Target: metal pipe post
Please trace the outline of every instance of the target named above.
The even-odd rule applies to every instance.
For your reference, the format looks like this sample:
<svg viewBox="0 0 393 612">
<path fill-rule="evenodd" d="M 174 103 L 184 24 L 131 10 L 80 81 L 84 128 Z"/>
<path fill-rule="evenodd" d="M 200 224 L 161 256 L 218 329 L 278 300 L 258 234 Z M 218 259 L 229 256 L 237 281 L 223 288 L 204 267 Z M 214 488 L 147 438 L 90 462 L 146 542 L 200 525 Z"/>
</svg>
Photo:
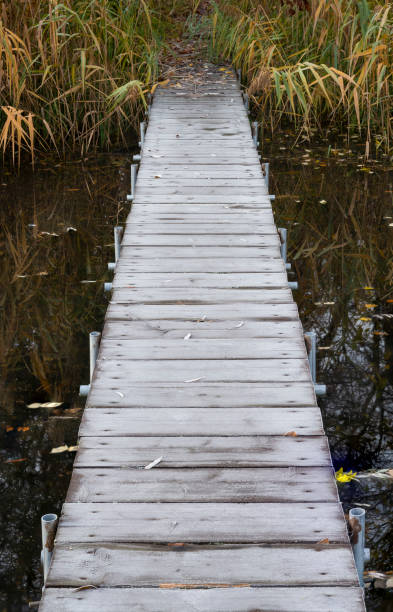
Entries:
<svg viewBox="0 0 393 612">
<path fill-rule="evenodd" d="M 145 134 L 146 124 L 144 121 L 140 123 L 140 138 L 139 145 L 141 150 L 143 149 L 145 138 Z"/>
<path fill-rule="evenodd" d="M 241 82 L 241 68 L 238 68 L 236 71 L 239 82 Z"/>
<path fill-rule="evenodd" d="M 89 346 L 90 368 L 90 382 L 92 379 L 96 362 L 98 354 L 99 346 L 101 336 L 101 332 L 94 331 L 89 333 Z"/>
<path fill-rule="evenodd" d="M 307 351 L 311 375 L 313 382 L 316 383 L 316 361 L 317 345 L 316 332 L 311 331 L 304 334 L 306 342 Z"/>
<path fill-rule="evenodd" d="M 266 162 L 263 164 L 264 168 L 264 175 L 267 191 L 269 191 L 269 162 Z"/>
<path fill-rule="evenodd" d="M 254 121 L 253 123 L 252 121 L 252 136 L 254 144 L 256 149 L 258 148 L 258 122 Z"/>
<path fill-rule="evenodd" d="M 52 555 L 58 518 L 57 514 L 46 514 L 41 517 L 42 543 L 41 561 L 42 565 L 45 585 L 47 577 L 49 571 Z"/>
<path fill-rule="evenodd" d="M 123 233 L 123 227 L 121 226 L 115 226 L 114 229 L 114 240 L 115 258 L 115 262 L 117 262 L 120 257 L 121 242 Z"/>
<path fill-rule="evenodd" d="M 131 167 L 131 194 L 134 199 L 135 195 L 136 183 L 137 175 L 137 171 L 138 165 L 136 164 L 132 164 Z"/>
<path fill-rule="evenodd" d="M 285 228 L 278 228 L 278 232 L 280 236 L 281 246 L 280 245 L 281 256 L 284 262 L 285 263 L 286 263 L 287 255 L 287 229 Z"/>
<path fill-rule="evenodd" d="M 360 586 L 364 588 L 364 581 L 363 577 L 365 560 L 364 556 L 365 546 L 365 517 L 366 511 L 362 508 L 354 508 L 349 510 L 349 521 L 352 532 L 351 543 L 355 561 L 355 563 L 358 574 Z"/>
<path fill-rule="evenodd" d="M 249 111 L 249 97 L 247 93 L 245 93 L 243 94 L 244 104 L 245 108 L 248 113 Z"/>
</svg>

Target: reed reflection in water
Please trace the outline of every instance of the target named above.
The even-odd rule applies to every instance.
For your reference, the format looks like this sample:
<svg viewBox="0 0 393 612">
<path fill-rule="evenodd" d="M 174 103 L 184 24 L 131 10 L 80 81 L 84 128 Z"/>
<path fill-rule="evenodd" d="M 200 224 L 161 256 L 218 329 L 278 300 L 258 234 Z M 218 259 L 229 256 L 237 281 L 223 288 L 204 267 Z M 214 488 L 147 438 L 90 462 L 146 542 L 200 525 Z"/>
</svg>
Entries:
<svg viewBox="0 0 393 612">
<path fill-rule="evenodd" d="M 65 164 L 44 163 L 33 173 L 27 168 L 18 177 L 4 171 L 0 183 L 0 308 L 0 493 L 1 497 L 0 514 L 2 526 L 0 540 L 0 610 L 10 612 L 28 610 L 27 601 L 39 599 L 42 582 L 39 564 L 40 546 L 40 516 L 47 512 L 60 512 L 72 469 L 73 453 L 49 454 L 52 448 L 76 443 L 79 418 L 83 403 L 78 396 L 79 384 L 88 382 L 88 332 L 101 328 L 108 298 L 104 295 L 103 282 L 108 279 L 107 262 L 113 259 L 113 226 L 125 218 L 124 200 L 128 189 L 130 156 L 117 155 Z M 26 406 L 49 402 L 61 405 L 34 409 Z"/>
</svg>

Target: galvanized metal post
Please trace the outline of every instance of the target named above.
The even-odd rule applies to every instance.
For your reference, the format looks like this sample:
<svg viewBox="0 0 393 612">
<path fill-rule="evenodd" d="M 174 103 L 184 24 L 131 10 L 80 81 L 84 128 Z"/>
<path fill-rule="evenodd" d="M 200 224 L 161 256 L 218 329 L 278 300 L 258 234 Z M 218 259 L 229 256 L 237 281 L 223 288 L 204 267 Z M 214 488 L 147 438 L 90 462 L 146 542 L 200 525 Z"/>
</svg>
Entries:
<svg viewBox="0 0 393 612">
<path fill-rule="evenodd" d="M 238 68 L 236 71 L 239 82 L 241 82 L 241 68 Z"/>
<path fill-rule="evenodd" d="M 52 555 L 58 518 L 57 514 L 46 514 L 41 517 L 42 545 L 41 560 L 45 585 L 47 577 L 49 571 Z"/>
<path fill-rule="evenodd" d="M 141 150 L 143 149 L 145 138 L 145 134 L 146 124 L 144 121 L 140 123 L 140 138 L 139 145 Z"/>
<path fill-rule="evenodd" d="M 136 183 L 137 177 L 137 172 L 138 164 L 131 164 L 131 194 L 127 196 L 127 201 L 133 201 L 135 196 Z"/>
<path fill-rule="evenodd" d="M 249 111 L 249 97 L 247 93 L 245 93 L 243 94 L 244 104 L 245 108 L 248 113 Z"/>
<path fill-rule="evenodd" d="M 92 379 L 93 375 L 98 354 L 99 346 L 101 336 L 101 332 L 94 331 L 89 333 L 89 347 L 90 369 L 90 382 Z"/>
<path fill-rule="evenodd" d="M 285 228 L 278 228 L 278 232 L 280 236 L 281 246 L 280 245 L 281 256 L 284 262 L 285 263 L 286 263 L 287 255 L 287 229 Z"/>
<path fill-rule="evenodd" d="M 114 240 L 115 258 L 115 262 L 117 262 L 120 257 L 121 241 L 122 240 L 123 228 L 122 226 L 115 226 L 114 229 Z"/>
<path fill-rule="evenodd" d="M 312 379 L 315 384 L 316 380 L 316 361 L 317 343 L 316 334 L 313 330 L 304 334 L 306 341 L 306 345 L 308 354 L 308 358 L 310 369 Z"/>
<path fill-rule="evenodd" d="M 269 162 L 266 162 L 263 164 L 264 168 L 264 174 L 267 191 L 269 191 Z"/>
<path fill-rule="evenodd" d="M 251 125 L 252 125 L 252 136 L 255 147 L 257 149 L 259 144 L 258 139 L 258 122 L 254 121 Z"/>
<path fill-rule="evenodd" d="M 366 511 L 362 508 L 354 508 L 349 510 L 349 520 L 352 533 L 351 542 L 356 567 L 358 574 L 360 586 L 364 588 L 364 581 L 363 577 L 365 560 L 365 517 Z"/>
</svg>

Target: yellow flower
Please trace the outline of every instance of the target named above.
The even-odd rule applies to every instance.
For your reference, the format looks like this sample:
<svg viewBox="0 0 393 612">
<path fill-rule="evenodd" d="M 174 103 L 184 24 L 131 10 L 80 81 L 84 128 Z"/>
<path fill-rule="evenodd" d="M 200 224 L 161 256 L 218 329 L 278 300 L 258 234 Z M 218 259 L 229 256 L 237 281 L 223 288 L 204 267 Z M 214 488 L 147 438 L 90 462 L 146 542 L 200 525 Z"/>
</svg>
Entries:
<svg viewBox="0 0 393 612">
<path fill-rule="evenodd" d="M 349 482 L 355 478 L 357 474 L 356 472 L 352 472 L 352 469 L 348 472 L 344 472 L 342 466 L 335 474 L 336 480 L 340 482 L 345 483 Z"/>
</svg>

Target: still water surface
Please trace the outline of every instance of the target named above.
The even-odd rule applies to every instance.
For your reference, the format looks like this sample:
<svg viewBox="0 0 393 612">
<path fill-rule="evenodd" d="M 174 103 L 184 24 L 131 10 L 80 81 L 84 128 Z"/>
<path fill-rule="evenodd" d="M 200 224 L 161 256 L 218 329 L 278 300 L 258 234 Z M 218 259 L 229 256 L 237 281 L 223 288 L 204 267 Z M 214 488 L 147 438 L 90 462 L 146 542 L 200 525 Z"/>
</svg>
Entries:
<svg viewBox="0 0 393 612">
<path fill-rule="evenodd" d="M 88 332 L 101 327 L 108 301 L 103 291 L 103 282 L 108 279 L 107 262 L 113 260 L 113 226 L 125 219 L 127 212 L 124 200 L 129 188 L 130 155 L 119 154 L 65 164 L 41 163 L 34 173 L 28 168 L 17 177 L 6 171 L 0 175 L 0 286 L 0 438 L 0 508 L 2 529 L 0 533 L 0 612 L 28 611 L 27 601 L 39 599 L 41 584 L 39 561 L 41 514 L 60 511 L 68 485 L 74 455 L 69 452 L 50 454 L 52 448 L 75 444 L 82 401 L 78 397 L 78 385 L 88 382 Z M 356 143 L 347 144 L 341 135 L 311 146 L 305 141 L 293 147 L 293 135 L 283 133 L 275 138 L 274 147 L 265 139 L 263 156 L 271 162 L 271 192 L 276 194 L 274 210 L 279 225 L 289 228 L 289 257 L 300 288 L 295 294 L 305 330 L 316 330 L 320 343 L 318 380 L 328 385 L 328 395 L 320 400 L 335 467 L 360 471 L 393 467 L 393 241 L 393 170 L 386 157 L 365 165 Z M 361 503 L 366 508 L 372 569 L 393 570 L 393 481 L 370 478 L 339 486 L 345 509 Z M 381 592 L 369 596 L 368 610 L 393 612 L 393 597 Z M 55 407 L 27 408 L 48 401 L 62 404 Z"/>
</svg>

